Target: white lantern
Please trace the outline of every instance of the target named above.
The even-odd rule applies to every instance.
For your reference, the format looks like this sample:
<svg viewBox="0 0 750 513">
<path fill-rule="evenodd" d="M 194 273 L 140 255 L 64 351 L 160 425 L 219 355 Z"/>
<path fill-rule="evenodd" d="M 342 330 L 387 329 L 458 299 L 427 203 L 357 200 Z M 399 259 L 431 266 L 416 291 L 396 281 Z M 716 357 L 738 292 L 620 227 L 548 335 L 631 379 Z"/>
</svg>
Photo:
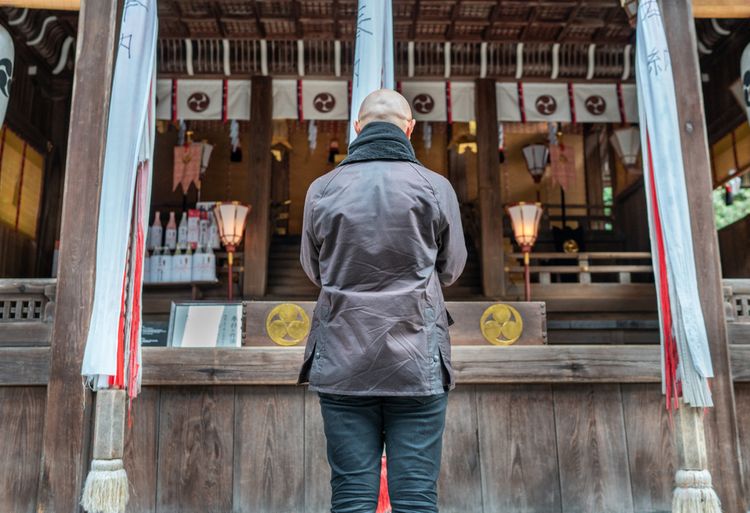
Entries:
<svg viewBox="0 0 750 513">
<path fill-rule="evenodd" d="M 627 171 L 633 173 L 640 173 L 641 169 L 638 165 L 638 160 L 640 153 L 641 145 L 640 134 L 638 128 L 631 126 L 616 129 L 610 139 L 610 141 L 618 157 L 622 162 Z"/>
<path fill-rule="evenodd" d="M 543 144 L 532 144 L 524 147 L 522 151 L 526 162 L 527 168 L 532 177 L 536 183 L 540 182 L 544 174 L 549 158 L 549 151 L 547 146 Z"/>
<path fill-rule="evenodd" d="M 237 245 L 241 242 L 244 232 L 246 219 L 251 207 L 236 202 L 223 202 L 217 203 L 214 207 L 214 213 L 219 233 L 219 236 L 227 251 L 228 273 L 228 299 L 232 301 L 233 295 L 233 256 Z"/>
<path fill-rule="evenodd" d="M 741 83 L 743 104 L 749 121 L 750 123 L 750 43 L 745 48 L 741 56 L 740 63 L 740 77 Z"/>
<path fill-rule="evenodd" d="M 529 250 L 534 245 L 538 235 L 539 223 L 541 219 L 543 211 L 541 203 L 527 203 L 521 202 L 506 206 L 506 210 L 511 220 L 512 227 L 514 236 L 519 246 L 525 251 Z"/>
<path fill-rule="evenodd" d="M 4 27 L 0 26 L 0 126 L 4 121 L 10 93 L 14 68 L 14 46 L 13 41 L 9 33 Z"/>
</svg>

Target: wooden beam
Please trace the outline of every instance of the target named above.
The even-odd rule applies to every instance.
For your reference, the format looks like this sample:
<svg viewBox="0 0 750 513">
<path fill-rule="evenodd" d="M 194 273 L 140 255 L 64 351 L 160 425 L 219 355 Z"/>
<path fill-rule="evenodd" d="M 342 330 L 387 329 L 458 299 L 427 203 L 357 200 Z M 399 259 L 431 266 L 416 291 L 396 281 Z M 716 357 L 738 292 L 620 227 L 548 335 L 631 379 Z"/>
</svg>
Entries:
<svg viewBox="0 0 750 513">
<path fill-rule="evenodd" d="M 49 361 L 50 349 L 46 347 L 27 347 L 21 348 L 17 347 L 7 348 L 0 347 L 0 386 L 16 386 L 47 385 L 49 378 Z"/>
<path fill-rule="evenodd" d="M 711 384 L 715 407 L 709 410 L 704 417 L 710 471 L 724 511 L 747 511 L 744 495 L 734 395 L 726 328 L 718 242 L 712 202 L 712 188 L 700 70 L 697 55 L 695 27 L 690 0 L 662 0 L 662 17 L 667 36 L 675 86 L 682 152 L 693 238 L 698 284 L 715 376 Z"/>
<path fill-rule="evenodd" d="M 253 135 L 247 154 L 251 204 L 252 208 L 249 215 L 245 234 L 243 294 L 245 298 L 257 298 L 265 295 L 267 283 L 268 253 L 271 232 L 270 223 L 271 167 L 272 116 L 272 79 L 268 76 L 254 76 L 252 80 L 251 93 L 251 118 L 253 126 Z"/>
<path fill-rule="evenodd" d="M 500 166 L 497 140 L 498 128 L 495 83 L 495 79 L 477 79 L 475 93 L 477 128 L 477 157 L 481 242 L 481 267 L 483 292 L 486 297 L 501 298 L 505 293 L 504 252 L 503 245 L 503 214 L 501 201 Z"/>
<path fill-rule="evenodd" d="M 694 18 L 750 18 L 750 3 L 746 0 L 693 0 L 693 14 Z"/>
<path fill-rule="evenodd" d="M 459 382 L 504 383 L 522 384 L 543 381 L 549 383 L 594 383 L 607 382 L 654 383 L 660 381 L 658 347 L 654 345 L 588 345 L 491 347 L 487 346 L 456 346 L 452 348 L 454 365 L 458 370 Z M 240 349 L 177 349 L 145 347 L 144 352 L 144 385 L 222 385 L 226 384 L 287 385 L 294 384 L 303 356 L 303 348 L 248 347 Z M 44 347 L 28 348 L 0 348 L 0 386 L 27 386 L 48 385 L 50 348 Z M 731 346 L 733 376 L 736 383 L 750 383 L 750 344 L 735 344 Z"/>
<path fill-rule="evenodd" d="M 84 0 L 79 20 L 64 191 L 56 311 L 50 353 L 50 374 L 45 413 L 42 466 L 39 486 L 37 511 L 64 513 L 78 513 L 91 413 L 91 393 L 82 386 L 81 365 L 93 298 L 96 248 L 96 233 L 99 210 L 100 187 L 106 142 L 107 124 L 113 71 L 118 4 L 116 0 Z"/>
</svg>

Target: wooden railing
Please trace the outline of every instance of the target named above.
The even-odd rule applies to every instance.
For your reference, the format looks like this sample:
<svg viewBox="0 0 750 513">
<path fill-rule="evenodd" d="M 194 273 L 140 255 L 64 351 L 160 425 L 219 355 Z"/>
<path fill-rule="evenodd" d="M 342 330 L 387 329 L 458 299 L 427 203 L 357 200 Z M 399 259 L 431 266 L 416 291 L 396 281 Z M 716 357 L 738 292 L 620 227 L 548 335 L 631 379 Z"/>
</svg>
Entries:
<svg viewBox="0 0 750 513">
<path fill-rule="evenodd" d="M 580 253 L 531 253 L 530 258 L 532 263 L 530 267 L 532 282 L 547 285 L 558 283 L 570 284 L 571 280 L 567 280 L 563 277 L 573 277 L 573 282 L 582 284 L 603 283 L 610 283 L 629 284 L 633 282 L 632 275 L 637 274 L 647 276 L 653 274 L 652 266 L 643 262 L 651 259 L 650 252 L 606 252 L 596 253 L 582 252 Z M 523 258 L 522 253 L 513 253 L 508 256 L 507 262 L 517 260 L 518 264 L 506 266 L 506 273 L 524 273 L 524 268 L 522 264 Z"/>
<path fill-rule="evenodd" d="M 54 319 L 56 283 L 56 279 L 0 279 L 0 323 L 3 327 L 0 333 L 0 346 L 28 346 L 48 344 Z"/>
</svg>

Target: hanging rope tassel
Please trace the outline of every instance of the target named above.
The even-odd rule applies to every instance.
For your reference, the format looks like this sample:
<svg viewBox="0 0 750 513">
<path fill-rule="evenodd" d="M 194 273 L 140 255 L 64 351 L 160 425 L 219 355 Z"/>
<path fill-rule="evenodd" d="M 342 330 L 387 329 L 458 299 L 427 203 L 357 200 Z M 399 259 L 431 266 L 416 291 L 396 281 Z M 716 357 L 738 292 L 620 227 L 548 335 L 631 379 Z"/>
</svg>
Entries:
<svg viewBox="0 0 750 513">
<path fill-rule="evenodd" d="M 719 499 L 713 487 L 710 473 L 707 469 L 706 443 L 702 415 L 702 409 L 691 407 L 680 401 L 680 406 L 677 412 L 676 433 L 678 442 L 680 469 L 676 472 L 672 506 L 672 513 L 721 513 L 721 507 Z"/>
<path fill-rule="evenodd" d="M 710 473 L 706 470 L 678 470 L 676 474 L 676 485 L 673 496 L 673 500 L 672 513 L 721 513 L 721 508 L 719 499 L 712 486 L 711 477 Z"/>
<path fill-rule="evenodd" d="M 392 513 L 388 489 L 387 476 L 386 456 L 383 456 L 381 460 L 381 471 L 380 488 L 378 502 L 376 510 L 376 513 Z"/>
<path fill-rule="evenodd" d="M 92 464 L 84 486 L 81 502 L 81 506 L 89 513 L 124 513 L 129 497 L 129 483 L 122 459 L 124 443 L 124 427 L 126 399 L 126 391 L 119 389 L 104 389 L 96 393 L 95 421 Z"/>
</svg>

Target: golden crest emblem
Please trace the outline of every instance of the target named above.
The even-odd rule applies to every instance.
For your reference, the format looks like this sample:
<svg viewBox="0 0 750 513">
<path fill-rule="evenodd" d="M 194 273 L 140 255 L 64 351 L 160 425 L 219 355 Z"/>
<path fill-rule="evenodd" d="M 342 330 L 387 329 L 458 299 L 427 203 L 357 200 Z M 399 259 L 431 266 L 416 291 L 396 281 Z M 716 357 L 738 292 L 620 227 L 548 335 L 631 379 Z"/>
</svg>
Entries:
<svg viewBox="0 0 750 513">
<path fill-rule="evenodd" d="M 284 303 L 273 308 L 266 318 L 266 330 L 268 335 L 274 343 L 283 346 L 293 346 L 299 344 L 309 334 L 310 328 L 310 320 L 306 312 L 298 305 L 291 303 Z"/>
<path fill-rule="evenodd" d="M 514 344 L 521 336 L 523 332 L 523 323 L 522 318 L 518 310 L 511 306 L 503 303 L 498 303 L 487 308 L 484 312 L 480 320 L 480 329 L 484 337 L 490 344 L 502 346 L 508 346 Z"/>
</svg>

